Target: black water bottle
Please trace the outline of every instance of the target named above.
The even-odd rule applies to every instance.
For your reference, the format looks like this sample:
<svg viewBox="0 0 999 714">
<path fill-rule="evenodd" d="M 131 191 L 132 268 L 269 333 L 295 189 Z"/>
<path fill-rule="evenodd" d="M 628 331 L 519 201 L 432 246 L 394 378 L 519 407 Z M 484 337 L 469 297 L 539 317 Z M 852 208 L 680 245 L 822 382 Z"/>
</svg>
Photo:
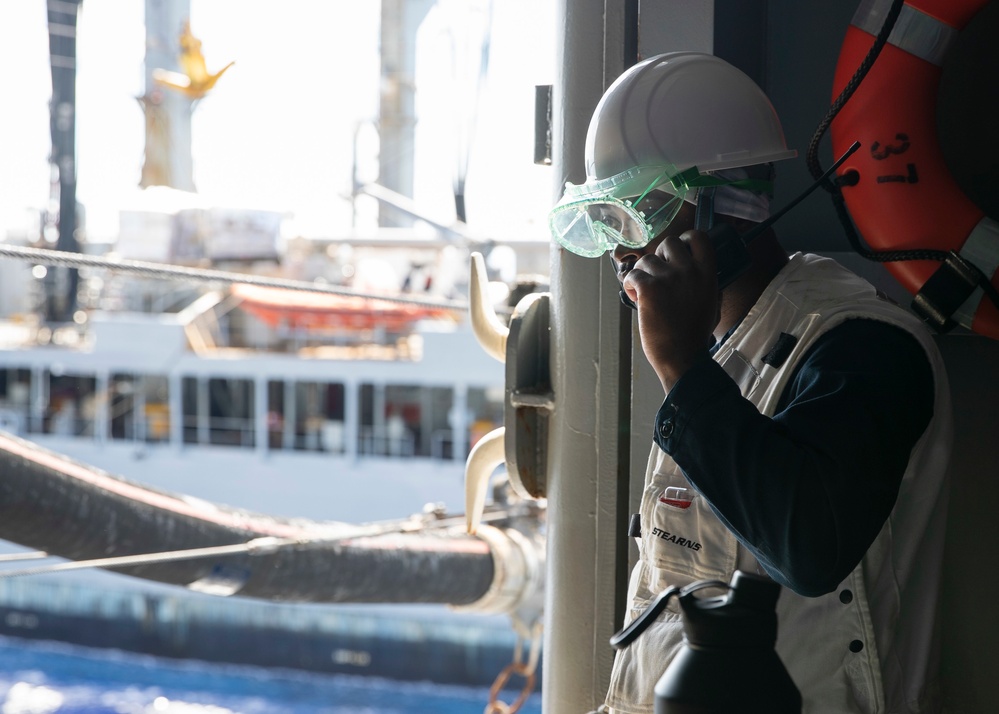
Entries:
<svg viewBox="0 0 999 714">
<path fill-rule="evenodd" d="M 681 589 L 671 588 L 660 595 L 634 622 L 611 639 L 612 646 L 619 649 L 628 646 L 660 615 L 673 595 L 678 596 L 683 618 L 684 644 L 655 686 L 655 714 L 801 714 L 801 696 L 774 649 L 777 631 L 776 605 L 781 586 L 768 579 L 736 570 L 730 584 L 717 581 L 698 581 Z M 723 588 L 729 590 L 725 595 L 716 597 L 697 597 L 696 593 L 707 588 Z"/>
</svg>

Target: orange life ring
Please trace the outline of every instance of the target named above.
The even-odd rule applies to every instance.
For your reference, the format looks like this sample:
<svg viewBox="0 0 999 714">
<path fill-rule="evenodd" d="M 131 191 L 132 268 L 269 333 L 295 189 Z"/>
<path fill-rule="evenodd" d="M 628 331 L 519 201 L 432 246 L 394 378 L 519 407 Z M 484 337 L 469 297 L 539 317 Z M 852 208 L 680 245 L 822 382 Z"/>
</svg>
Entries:
<svg viewBox="0 0 999 714">
<path fill-rule="evenodd" d="M 907 0 L 891 35 L 872 68 L 830 126 L 834 154 L 841 155 L 856 140 L 863 146 L 840 168 L 840 175 L 852 170 L 859 173 L 859 183 L 842 188 L 848 211 L 865 240 L 875 251 L 925 249 L 956 252 L 979 269 L 999 289 L 999 223 L 989 218 L 961 191 L 947 167 L 936 134 L 936 100 L 943 59 L 957 35 L 989 0 Z M 838 96 L 866 56 L 891 4 L 891 0 L 864 1 L 847 32 L 834 77 L 833 97 Z M 954 321 L 980 334 L 999 339 L 999 310 L 978 287 L 953 316 Z M 886 263 L 892 275 L 914 295 L 940 267 L 940 262 L 921 260 Z"/>
</svg>

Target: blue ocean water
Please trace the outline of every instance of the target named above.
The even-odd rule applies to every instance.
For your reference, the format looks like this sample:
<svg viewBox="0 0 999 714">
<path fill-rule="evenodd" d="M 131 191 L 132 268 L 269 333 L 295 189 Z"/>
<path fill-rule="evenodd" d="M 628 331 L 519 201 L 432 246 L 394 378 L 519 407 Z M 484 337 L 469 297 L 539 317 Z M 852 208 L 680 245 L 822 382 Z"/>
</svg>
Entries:
<svg viewBox="0 0 999 714">
<path fill-rule="evenodd" d="M 124 652 L 92 649 L 61 644 L 0 637 L 0 713 L 5 714 L 464 714 L 483 712 L 488 700 L 489 690 L 424 683 L 408 683 L 361 677 L 315 674 L 302 672 L 171 660 Z M 541 694 L 535 693 L 520 710 L 523 714 L 541 714 Z M 517 692 L 504 692 L 504 700 L 511 703 Z"/>
</svg>

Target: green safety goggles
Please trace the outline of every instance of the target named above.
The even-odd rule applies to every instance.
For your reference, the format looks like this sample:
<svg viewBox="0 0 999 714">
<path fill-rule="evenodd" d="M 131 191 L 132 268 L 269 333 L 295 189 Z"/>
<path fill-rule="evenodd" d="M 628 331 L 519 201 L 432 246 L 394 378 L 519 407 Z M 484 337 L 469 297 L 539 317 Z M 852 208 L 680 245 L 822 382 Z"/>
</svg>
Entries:
<svg viewBox="0 0 999 714">
<path fill-rule="evenodd" d="M 563 198 L 549 213 L 549 225 L 553 238 L 570 252 L 586 257 L 597 257 L 619 245 L 631 248 L 641 248 L 648 244 L 666 228 L 678 213 L 689 189 L 732 185 L 757 191 L 770 191 L 772 182 L 753 179 L 731 181 L 700 174 L 695 166 L 681 172 L 670 166 L 638 166 L 609 178 L 578 185 L 568 184 Z"/>
</svg>

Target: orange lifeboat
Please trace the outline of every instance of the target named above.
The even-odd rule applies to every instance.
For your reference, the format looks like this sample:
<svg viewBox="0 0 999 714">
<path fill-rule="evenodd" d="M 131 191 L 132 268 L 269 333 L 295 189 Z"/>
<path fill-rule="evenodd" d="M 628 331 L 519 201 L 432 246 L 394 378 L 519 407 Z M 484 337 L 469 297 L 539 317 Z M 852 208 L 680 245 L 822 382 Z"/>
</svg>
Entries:
<svg viewBox="0 0 999 714">
<path fill-rule="evenodd" d="M 961 191 L 947 167 L 936 134 L 936 104 L 942 64 L 955 38 L 989 0 L 906 0 L 892 34 L 871 69 L 830 126 L 834 153 L 839 156 L 856 140 L 864 147 L 843 164 L 841 174 L 856 171 L 860 181 L 842 187 L 843 197 L 857 228 L 874 251 L 929 250 L 956 253 L 963 265 L 971 264 L 999 289 L 999 226 Z M 844 40 L 834 78 L 833 97 L 839 96 L 871 48 L 891 1 L 863 2 Z M 972 270 L 949 318 L 980 334 L 999 339 L 999 309 L 976 283 L 977 274 Z M 917 295 L 941 268 L 941 263 L 929 259 L 887 263 L 888 270 L 912 293 Z"/>
<path fill-rule="evenodd" d="M 353 331 L 381 330 L 391 333 L 404 333 L 412 331 L 415 322 L 424 319 L 440 319 L 451 315 L 448 309 L 400 303 L 389 300 L 354 296 L 347 296 L 241 284 L 231 286 L 232 295 L 241 299 L 241 307 L 271 327 L 285 326 L 291 328 L 308 330 Z"/>
</svg>

